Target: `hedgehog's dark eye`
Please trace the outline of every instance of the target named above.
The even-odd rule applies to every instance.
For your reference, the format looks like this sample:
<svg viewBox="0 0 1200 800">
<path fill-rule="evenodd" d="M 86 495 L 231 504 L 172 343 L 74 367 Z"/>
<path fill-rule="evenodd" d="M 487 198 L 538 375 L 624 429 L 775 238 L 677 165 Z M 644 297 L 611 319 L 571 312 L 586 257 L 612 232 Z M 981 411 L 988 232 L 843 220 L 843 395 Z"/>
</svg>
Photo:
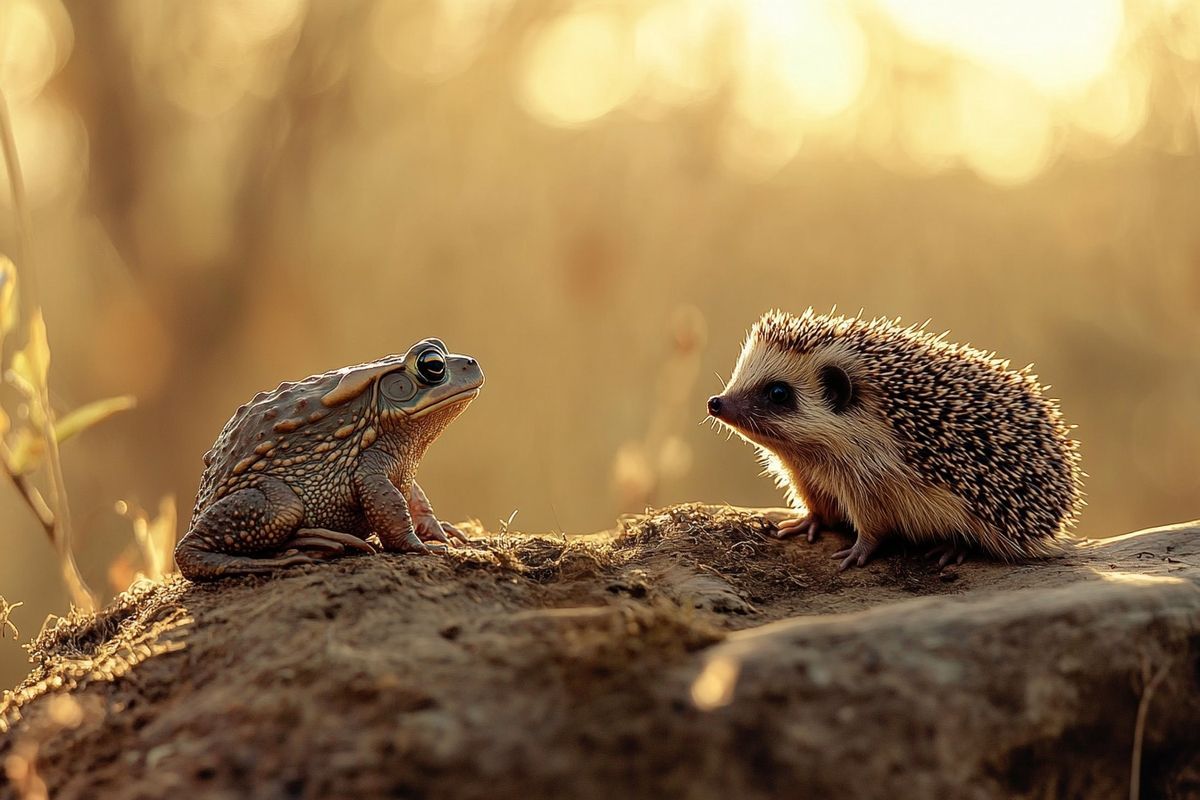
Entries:
<svg viewBox="0 0 1200 800">
<path fill-rule="evenodd" d="M 780 381 L 769 383 L 765 388 L 765 394 L 768 401 L 772 404 L 778 406 L 788 406 L 792 405 L 793 393 L 791 388 L 787 383 Z"/>
<path fill-rule="evenodd" d="M 446 364 L 444 356 L 435 349 L 428 349 L 417 358 L 417 371 L 422 380 L 430 384 L 440 383 L 446 377 Z"/>
</svg>

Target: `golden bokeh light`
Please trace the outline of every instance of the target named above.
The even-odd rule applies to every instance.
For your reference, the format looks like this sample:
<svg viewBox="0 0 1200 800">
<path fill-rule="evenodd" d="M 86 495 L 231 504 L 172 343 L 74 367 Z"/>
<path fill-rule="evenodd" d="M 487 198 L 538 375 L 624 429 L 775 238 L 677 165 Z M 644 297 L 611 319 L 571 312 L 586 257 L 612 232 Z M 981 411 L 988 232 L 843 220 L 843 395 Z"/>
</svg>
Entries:
<svg viewBox="0 0 1200 800">
<path fill-rule="evenodd" d="M 700 711 L 712 711 L 732 702 L 741 670 L 741 664 L 730 655 L 722 655 L 710 659 L 705 665 L 701 672 L 692 683 L 690 693 L 694 704 Z"/>
<path fill-rule="evenodd" d="M 922 172 L 935 173 L 954 166 L 963 148 L 962 115 L 948 113 L 947 93 L 944 87 L 923 82 L 911 82 L 897 88 L 895 110 L 898 145 L 903 152 Z"/>
<path fill-rule="evenodd" d="M 722 124 L 718 140 L 721 163 L 734 174 L 748 180 L 764 181 L 774 176 L 798 154 L 803 140 L 802 128 L 780 126 L 762 127 L 756 126 L 740 115 L 731 115 Z"/>
<path fill-rule="evenodd" d="M 1114 54 L 1125 21 L 1121 0 L 1004 0 L 876 0 L 883 11 L 909 36 L 997 71 L 1018 76 L 1045 91 L 1066 92 L 1081 89 L 1105 72 Z"/>
<path fill-rule="evenodd" d="M 419 4 L 403 0 L 387 0 L 375 5 L 371 28 L 374 45 L 381 56 L 392 68 L 405 73 L 434 80 L 445 80 L 469 67 L 492 32 L 508 10 L 511 0 L 440 0 L 434 3 Z"/>
<path fill-rule="evenodd" d="M 574 126 L 597 120 L 632 97 L 637 87 L 638 71 L 632 33 L 613 12 L 589 8 L 568 13 L 547 24 L 531 36 L 520 88 L 521 96 L 529 112 L 542 121 L 557 125 Z"/>
<path fill-rule="evenodd" d="M 260 3 L 247 0 L 222 0 L 191 4 L 165 4 L 148 0 L 129 0 L 119 7 L 132 44 L 137 76 L 147 81 L 182 110 L 201 117 L 216 118 L 233 109 L 248 94 L 268 96 L 277 90 L 291 47 L 280 46 L 280 39 L 295 36 L 307 4 L 302 0 L 266 0 Z"/>
<path fill-rule="evenodd" d="M 60 3 L 31 0 L 6 0 L 0 7 L 0 84 L 10 102 L 23 102 L 36 97 L 50 79 L 65 63 L 71 51 L 73 40 L 73 31 L 69 16 Z"/>
<path fill-rule="evenodd" d="M 717 90 L 727 74 L 724 44 L 718 34 L 720 27 L 729 16 L 728 4 L 720 0 L 671 0 L 650 7 L 634 24 L 634 57 L 646 69 L 640 92 L 659 104 L 681 106 L 708 98 Z"/>
<path fill-rule="evenodd" d="M 67 105 L 50 97 L 40 96 L 11 108 L 14 137 L 22 155 L 22 170 L 29 200 L 35 208 L 62 203 L 69 205 L 84 188 L 88 171 L 88 140 L 85 128 L 77 113 Z M 0 204 L 11 209 L 12 197 L 5 191 L 0 193 Z M 7 168 L 0 162 L 0 180 L 7 182 Z"/>
<path fill-rule="evenodd" d="M 1085 156 L 1128 141 L 1144 123 L 1149 85 L 1144 61 L 1130 54 L 1133 38 L 1120 0 L 1024 0 L 1000 5 L 982 0 L 947 3 L 934 0 L 881 0 L 867 7 L 820 0 L 668 0 L 631 8 L 589 3 L 552 18 L 530 37 L 518 90 L 524 106 L 536 118 L 551 125 L 571 127 L 593 122 L 627 103 L 637 115 L 657 120 L 666 110 L 726 96 L 732 105 L 718 136 L 721 160 L 731 171 L 756 180 L 768 179 L 801 153 L 804 141 L 820 141 L 819 153 L 860 141 L 880 162 L 900 169 L 936 172 L 964 165 L 991 183 L 1011 185 L 1033 180 L 1067 149 L 1056 146 L 1075 130 L 1094 140 L 1080 150 Z"/>
<path fill-rule="evenodd" d="M 1083 94 L 1071 103 L 1070 110 L 1071 119 L 1078 128 L 1105 142 L 1109 148 L 1125 144 L 1142 128 L 1148 111 L 1149 73 L 1139 60 L 1111 70 L 1098 78 Z"/>
<path fill-rule="evenodd" d="M 806 120 L 827 118 L 845 110 L 857 99 L 864 83 L 866 70 L 866 49 L 861 31 L 843 4 L 825 0 L 742 0 L 743 37 L 736 58 L 736 107 L 749 123 L 759 128 L 798 126 Z"/>
<path fill-rule="evenodd" d="M 999 184 L 1017 184 L 1033 179 L 1049 163 L 1054 142 L 1054 123 L 1048 101 L 1022 81 L 969 67 L 960 71 L 956 88 L 957 110 L 957 127 L 960 133 L 961 154 L 965 163 L 983 177 Z"/>
</svg>

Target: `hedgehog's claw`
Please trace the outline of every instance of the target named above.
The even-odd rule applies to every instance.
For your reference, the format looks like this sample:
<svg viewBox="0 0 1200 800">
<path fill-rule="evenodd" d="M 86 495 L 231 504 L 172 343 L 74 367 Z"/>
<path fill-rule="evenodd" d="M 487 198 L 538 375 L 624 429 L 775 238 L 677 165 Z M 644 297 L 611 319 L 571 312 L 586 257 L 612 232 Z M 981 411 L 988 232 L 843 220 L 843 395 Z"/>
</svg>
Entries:
<svg viewBox="0 0 1200 800">
<path fill-rule="evenodd" d="M 961 565 L 970 553 L 970 548 L 963 542 L 956 540 L 939 543 L 926 553 L 926 559 L 938 558 L 938 569 L 943 569 L 951 564 Z"/>
<path fill-rule="evenodd" d="M 775 523 L 774 536 L 780 539 L 803 535 L 809 543 L 815 542 L 819 537 L 821 533 L 829 528 L 819 516 L 810 513 L 805 516 L 785 519 Z"/>
<path fill-rule="evenodd" d="M 830 558 L 837 559 L 843 559 L 838 568 L 839 573 L 853 566 L 864 567 L 876 552 L 881 544 L 881 540 L 867 539 L 859 535 L 852 546 L 834 553 Z"/>
</svg>

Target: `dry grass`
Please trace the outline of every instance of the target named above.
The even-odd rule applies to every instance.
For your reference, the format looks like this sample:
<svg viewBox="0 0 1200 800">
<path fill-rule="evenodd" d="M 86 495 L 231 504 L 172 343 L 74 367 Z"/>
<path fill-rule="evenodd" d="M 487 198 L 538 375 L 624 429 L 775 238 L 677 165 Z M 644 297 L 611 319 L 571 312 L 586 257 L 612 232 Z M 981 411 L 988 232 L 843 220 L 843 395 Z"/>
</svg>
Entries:
<svg viewBox="0 0 1200 800">
<path fill-rule="evenodd" d="M 0 639 L 5 637 L 10 632 L 14 639 L 19 638 L 19 632 L 15 625 L 11 622 L 10 617 L 11 612 L 22 605 L 22 602 L 10 603 L 0 595 Z"/>
<path fill-rule="evenodd" d="M 0 257 L 0 363 L 4 380 L 20 399 L 13 415 L 0 407 L 0 466 L 45 533 L 57 555 L 63 580 L 74 607 L 89 612 L 97 607 L 97 596 L 78 569 L 72 544 L 71 514 L 59 448 L 61 444 L 113 415 L 134 407 L 135 399 L 127 395 L 95 401 L 58 417 L 50 400 L 49 372 L 51 355 L 42 311 L 37 298 L 37 259 L 32 218 L 7 100 L 0 90 L 0 142 L 14 210 L 17 214 L 24 289 L 19 291 L 17 267 L 12 260 Z M 161 555 L 173 545 L 175 518 L 174 499 L 167 498 L 153 525 L 145 516 L 134 518 L 135 538 L 153 577 L 160 577 L 169 569 L 170 559 Z M 8 334 L 23 327 L 27 334 L 22 348 L 10 353 L 3 347 Z M 7 616 L 14 606 L 0 600 L 0 634 L 10 627 L 16 633 Z M 47 489 L 44 495 L 36 483 L 39 472 Z"/>
</svg>

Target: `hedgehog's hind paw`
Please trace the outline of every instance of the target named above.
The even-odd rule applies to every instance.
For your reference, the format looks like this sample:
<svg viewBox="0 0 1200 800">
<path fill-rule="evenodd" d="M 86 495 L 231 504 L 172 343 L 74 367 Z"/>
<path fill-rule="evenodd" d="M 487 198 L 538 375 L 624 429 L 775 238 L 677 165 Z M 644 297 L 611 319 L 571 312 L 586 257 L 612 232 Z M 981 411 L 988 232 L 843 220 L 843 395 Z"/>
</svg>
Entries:
<svg viewBox="0 0 1200 800">
<path fill-rule="evenodd" d="M 832 554 L 831 559 L 843 559 L 838 567 L 838 571 L 842 572 L 852 566 L 862 567 L 866 565 L 877 551 L 882 543 L 882 539 L 866 539 L 860 533 L 852 546 L 839 551 Z"/>
<path fill-rule="evenodd" d="M 971 549 L 966 543 L 957 539 L 953 539 L 934 546 L 926 554 L 926 559 L 931 560 L 937 557 L 939 570 L 951 565 L 961 565 L 971 553 Z"/>
</svg>

